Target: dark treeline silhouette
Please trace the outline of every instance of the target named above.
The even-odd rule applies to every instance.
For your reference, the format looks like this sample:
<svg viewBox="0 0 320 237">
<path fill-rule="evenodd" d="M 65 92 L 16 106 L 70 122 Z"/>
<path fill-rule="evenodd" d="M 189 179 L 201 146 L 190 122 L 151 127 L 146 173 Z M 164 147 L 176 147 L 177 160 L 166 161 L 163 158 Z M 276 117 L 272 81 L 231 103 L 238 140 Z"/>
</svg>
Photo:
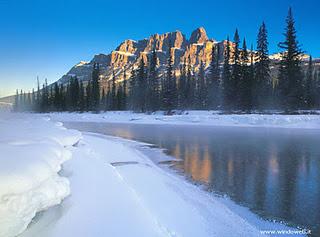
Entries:
<svg viewBox="0 0 320 237">
<path fill-rule="evenodd" d="M 71 77 L 66 85 L 57 82 L 48 86 L 46 80 L 41 89 L 38 81 L 38 90 L 26 93 L 17 89 L 15 101 L 15 111 L 24 111 L 48 112 L 53 111 L 81 111 L 132 110 L 138 112 L 148 112 L 160 110 L 168 111 L 168 113 L 175 109 L 199 109 L 222 110 L 228 112 L 247 112 L 273 110 L 281 110 L 289 112 L 301 109 L 313 109 L 320 108 L 320 71 L 315 69 L 311 56 L 307 67 L 303 66 L 302 57 L 303 53 L 297 40 L 294 18 L 290 7 L 287 18 L 284 39 L 278 46 L 282 49 L 280 62 L 273 66 L 277 73 L 276 77 L 271 75 L 271 63 L 268 50 L 268 35 L 265 23 L 260 26 L 257 38 L 257 48 L 248 50 L 245 37 L 241 42 L 238 30 L 236 30 L 232 42 L 228 37 L 224 47 L 224 59 L 222 64 L 219 63 L 220 48 L 213 46 L 210 65 L 206 71 L 204 62 L 200 62 L 199 70 L 195 71 L 191 63 L 190 57 L 184 60 L 179 69 L 176 69 L 173 60 L 173 54 L 174 50 L 170 41 L 166 69 L 160 72 L 157 66 L 157 57 L 155 49 L 148 55 L 147 66 L 142 57 L 137 68 L 132 67 L 129 79 L 125 69 L 122 82 L 117 81 L 115 73 L 113 73 L 112 80 L 107 82 L 107 88 L 101 86 L 99 63 L 94 63 L 91 78 L 88 82 L 79 81 L 77 77 Z"/>
</svg>

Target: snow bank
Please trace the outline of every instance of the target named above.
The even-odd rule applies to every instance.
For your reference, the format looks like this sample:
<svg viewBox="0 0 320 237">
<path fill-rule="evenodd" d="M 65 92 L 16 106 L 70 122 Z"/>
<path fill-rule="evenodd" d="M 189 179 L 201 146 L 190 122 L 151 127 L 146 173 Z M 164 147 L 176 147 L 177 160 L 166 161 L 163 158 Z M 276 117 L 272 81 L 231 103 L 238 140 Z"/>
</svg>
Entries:
<svg viewBox="0 0 320 237">
<path fill-rule="evenodd" d="M 23 231 L 31 221 L 37 212 L 47 209 L 47 208 L 60 203 L 70 192 L 69 183 L 66 178 L 59 176 L 58 172 L 61 170 L 61 165 L 67 160 L 71 158 L 71 152 L 64 147 L 69 146 L 77 142 L 81 136 L 79 132 L 71 130 L 66 130 L 61 123 L 56 123 L 50 122 L 48 118 L 38 118 L 33 116 L 3 113 L 0 116 L 0 210 L 0 236 L 7 237 L 15 236 Z"/>
<path fill-rule="evenodd" d="M 288 128 L 297 128 L 320 129 L 320 115 L 299 115 L 259 114 L 231 114 L 225 115 L 217 114 L 217 111 L 187 111 L 180 115 L 167 116 L 162 113 L 161 112 L 149 115 L 140 113 L 135 113 L 127 111 L 118 111 L 113 112 L 106 112 L 98 114 L 88 113 L 54 113 L 47 115 L 56 120 L 63 121 L 94 122 L 126 123 L 153 124 L 163 124 L 186 125 L 226 126 L 251 127 L 265 127 Z"/>
</svg>

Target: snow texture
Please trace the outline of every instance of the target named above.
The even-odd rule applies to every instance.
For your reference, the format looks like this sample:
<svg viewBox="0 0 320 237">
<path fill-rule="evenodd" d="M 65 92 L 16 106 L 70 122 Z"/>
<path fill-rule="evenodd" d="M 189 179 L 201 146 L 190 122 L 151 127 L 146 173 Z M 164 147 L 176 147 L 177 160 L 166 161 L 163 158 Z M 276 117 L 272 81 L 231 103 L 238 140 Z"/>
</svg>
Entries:
<svg viewBox="0 0 320 237">
<path fill-rule="evenodd" d="M 34 118 L 30 119 L 23 115 L 13 118 L 7 114 L 1 114 L 0 117 L 0 209 L 0 236 L 8 237 L 15 236 L 20 233 L 25 229 L 37 212 L 44 210 L 51 206 L 58 204 L 70 193 L 69 182 L 66 178 L 61 177 L 58 173 L 61 169 L 62 163 L 71 158 L 71 152 L 64 147 L 76 143 L 80 138 L 81 134 L 77 131 L 67 130 L 61 126 L 63 124 L 49 122 L 47 118 Z"/>
</svg>

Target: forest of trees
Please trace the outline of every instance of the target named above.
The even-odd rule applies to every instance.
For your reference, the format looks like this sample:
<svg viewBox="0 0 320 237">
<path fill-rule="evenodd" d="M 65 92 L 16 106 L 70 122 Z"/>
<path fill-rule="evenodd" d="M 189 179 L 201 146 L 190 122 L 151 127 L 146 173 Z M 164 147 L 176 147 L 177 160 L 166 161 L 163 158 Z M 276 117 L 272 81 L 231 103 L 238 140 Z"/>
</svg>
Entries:
<svg viewBox="0 0 320 237">
<path fill-rule="evenodd" d="M 273 110 L 279 110 L 288 112 L 300 109 L 320 109 L 320 70 L 315 70 L 311 56 L 307 67 L 303 67 L 302 62 L 303 53 L 297 39 L 294 19 L 290 8 L 287 16 L 284 41 L 278 44 L 282 50 L 281 59 L 277 66 L 277 78 L 271 78 L 271 68 L 268 49 L 268 33 L 264 23 L 259 27 L 255 51 L 252 47 L 248 50 L 245 38 L 242 43 L 237 29 L 232 40 L 233 50 L 231 50 L 231 42 L 228 37 L 226 46 L 224 50 L 224 60 L 222 66 L 219 62 L 220 47 L 212 47 L 212 59 L 207 71 L 205 71 L 205 65 L 201 61 L 199 70 L 196 74 L 190 63 L 190 58 L 186 59 L 180 67 L 180 73 L 176 76 L 172 55 L 171 44 L 169 51 L 165 72 L 160 74 L 157 67 L 157 58 L 155 49 L 149 56 L 148 65 L 141 59 L 138 69 L 132 69 L 128 79 L 124 70 L 123 81 L 117 83 L 115 73 L 105 89 L 101 87 L 99 64 L 95 63 L 93 67 L 91 80 L 85 84 L 76 77 L 71 77 L 67 85 L 56 83 L 48 86 L 46 81 L 41 88 L 38 80 L 38 89 L 27 94 L 21 90 L 16 92 L 15 111 L 34 111 L 39 112 L 62 111 L 82 111 L 132 110 L 139 112 L 148 112 L 162 110 L 170 112 L 175 109 L 222 110 L 226 112 L 247 112 Z"/>
</svg>

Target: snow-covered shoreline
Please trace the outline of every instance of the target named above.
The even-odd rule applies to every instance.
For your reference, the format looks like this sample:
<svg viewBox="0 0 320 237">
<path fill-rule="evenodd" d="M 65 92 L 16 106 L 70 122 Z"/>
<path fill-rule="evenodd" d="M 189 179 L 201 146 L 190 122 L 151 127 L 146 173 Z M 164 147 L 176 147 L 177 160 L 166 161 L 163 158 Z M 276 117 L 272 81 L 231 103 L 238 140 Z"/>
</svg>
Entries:
<svg viewBox="0 0 320 237">
<path fill-rule="evenodd" d="M 25 229 L 37 212 L 46 210 L 39 219 L 19 236 L 23 237 L 52 236 L 63 236 L 67 237 L 80 236 L 135 236 L 139 237 L 160 236 L 202 236 L 261 236 L 261 230 L 295 230 L 282 224 L 264 221 L 253 214 L 242 214 L 247 211 L 240 207 L 236 208 L 226 204 L 225 200 L 211 195 L 181 178 L 165 171 L 157 166 L 147 157 L 134 147 L 122 139 L 97 134 L 87 133 L 82 134 L 77 131 L 65 129 L 60 122 L 52 122 L 47 115 L 20 114 L 0 116 L 0 145 L 6 152 L 2 152 L 0 159 L 2 164 L 9 164 L 0 168 L 0 236 L 15 236 Z M 57 208 L 49 208 L 60 203 L 57 213 Z M 60 121 L 56 116 L 53 120 Z M 64 168 L 61 173 L 61 164 Z"/>
<path fill-rule="evenodd" d="M 23 231 L 31 221 L 37 212 L 44 210 L 52 206 L 60 203 L 64 198 L 70 194 L 69 181 L 58 174 L 63 163 L 71 158 L 71 153 L 65 147 L 75 144 L 80 139 L 81 133 L 76 131 L 64 129 L 61 123 L 55 123 L 51 122 L 46 118 L 37 118 L 33 116 L 31 120 L 28 115 L 19 115 L 1 114 L 0 119 L 0 204 L 0 236 L 10 237 L 15 236 Z"/>
<path fill-rule="evenodd" d="M 168 116 L 160 112 L 152 114 L 134 113 L 130 111 L 109 111 L 111 112 L 95 113 L 69 113 L 65 112 L 61 113 L 51 113 L 47 115 L 53 119 L 58 121 L 73 122 L 92 122 L 121 123 L 144 124 L 153 124 L 162 125 L 160 124 L 183 125 L 210 126 L 223 126 L 246 127 L 259 127 L 282 128 L 320 129 L 320 115 L 290 115 L 268 114 L 217 114 L 217 111 L 185 111 L 184 113 L 177 115 L 172 115 Z"/>
</svg>

